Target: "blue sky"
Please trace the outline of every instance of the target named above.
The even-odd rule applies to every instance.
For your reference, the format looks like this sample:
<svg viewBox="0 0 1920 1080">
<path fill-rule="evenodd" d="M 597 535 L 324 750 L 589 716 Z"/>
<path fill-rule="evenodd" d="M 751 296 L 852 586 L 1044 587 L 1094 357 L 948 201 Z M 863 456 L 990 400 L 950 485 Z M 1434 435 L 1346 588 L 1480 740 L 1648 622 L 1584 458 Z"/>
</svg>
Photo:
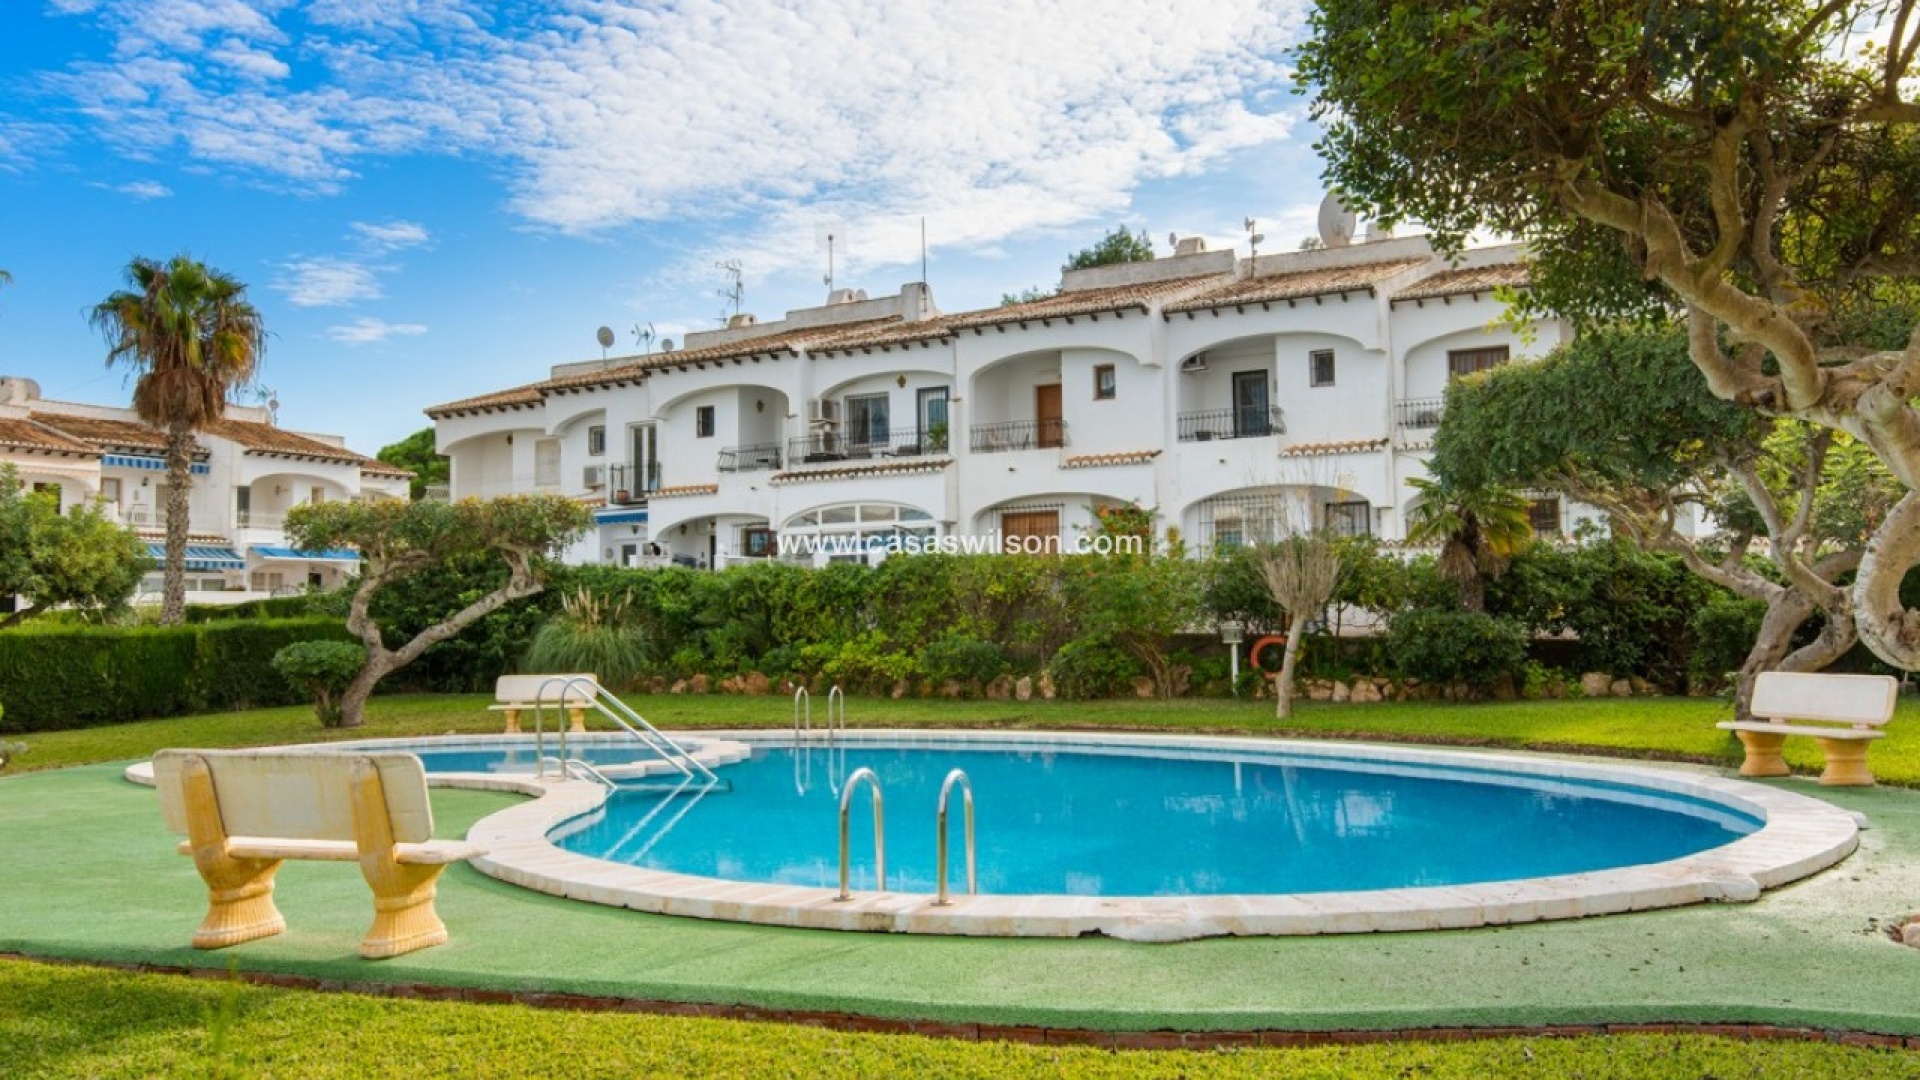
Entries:
<svg viewBox="0 0 1920 1080">
<path fill-rule="evenodd" d="M 0 264 L 15 280 L 0 291 L 0 374 L 31 376 L 51 398 L 121 404 L 130 391 L 83 312 L 120 285 L 129 258 L 188 253 L 245 281 L 272 334 L 262 373 L 288 428 L 337 433 L 367 453 L 426 425 L 425 406 L 544 377 L 550 364 L 597 358 L 596 327 L 617 331 L 615 353 L 640 351 L 632 328 L 650 326 L 662 339 L 717 325 L 726 259 L 743 265 L 746 309 L 765 319 L 825 300 L 823 234 L 836 234 L 835 283 L 881 295 L 919 277 L 923 217 L 935 302 L 950 311 L 994 305 L 1002 293 L 1057 282 L 1059 262 L 1118 224 L 1145 230 L 1163 249 L 1169 232 L 1246 248 L 1242 219 L 1255 217 L 1274 252 L 1310 234 L 1321 186 L 1304 99 L 1292 94 L 1287 51 L 1301 36 L 1306 5 L 1296 0 L 703 0 L 648 4 L 586 0 L 6 0 L 0 17 Z"/>
</svg>

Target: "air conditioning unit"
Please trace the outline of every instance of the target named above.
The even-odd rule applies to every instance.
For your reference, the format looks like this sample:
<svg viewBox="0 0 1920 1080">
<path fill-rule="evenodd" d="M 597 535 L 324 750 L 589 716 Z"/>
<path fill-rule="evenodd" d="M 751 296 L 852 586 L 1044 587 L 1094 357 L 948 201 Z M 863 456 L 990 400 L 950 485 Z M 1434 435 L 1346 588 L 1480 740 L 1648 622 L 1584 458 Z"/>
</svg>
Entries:
<svg viewBox="0 0 1920 1080">
<path fill-rule="evenodd" d="M 1185 373 L 1200 373 L 1208 370 L 1208 354 L 1204 350 L 1186 358 L 1180 363 L 1180 372 Z"/>
<path fill-rule="evenodd" d="M 597 489 L 604 486 L 606 479 L 606 465 L 585 465 L 583 472 L 583 486 L 588 489 Z"/>
<path fill-rule="evenodd" d="M 839 401 L 832 399 L 818 399 L 811 402 L 809 415 L 810 422 L 818 424 L 837 424 L 840 417 Z"/>
</svg>

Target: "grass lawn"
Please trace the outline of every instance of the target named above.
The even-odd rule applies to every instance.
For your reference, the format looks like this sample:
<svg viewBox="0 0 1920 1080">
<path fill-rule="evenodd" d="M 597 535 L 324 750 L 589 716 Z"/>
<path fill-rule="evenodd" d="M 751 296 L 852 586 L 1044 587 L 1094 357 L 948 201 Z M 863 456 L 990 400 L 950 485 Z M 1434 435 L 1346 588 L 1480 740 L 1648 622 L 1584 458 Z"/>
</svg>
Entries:
<svg viewBox="0 0 1920 1080">
<path fill-rule="evenodd" d="M 1839 868 L 1751 903 L 1477 931 L 1304 939 L 1223 939 L 1157 947 L 1106 941 L 999 941 L 832 934 L 648 916 L 539 897 L 456 866 L 443 885 L 442 909 L 456 937 L 451 945 L 372 965 L 351 955 L 364 924 L 365 886 L 338 866 L 292 864 L 281 873 L 289 933 L 213 955 L 184 947 L 203 892 L 189 862 L 173 854 L 146 793 L 99 766 L 0 779 L 0 950 L 54 957 L 283 972 L 346 982 L 387 979 L 930 1018 L 1142 1030 L 1742 1022 L 1920 1034 L 1920 953 L 1893 944 L 1875 928 L 1920 906 L 1920 794 L 1884 789 L 1829 796 L 1874 819 L 1860 852 Z M 0 960 L 0 1076 L 708 1075 L 713 1076 L 1083 1075 L 1094 1076 L 1920 1076 L 1915 1054 L 1820 1043 L 1736 1041 L 1697 1035 L 1543 1038 L 1197 1053 L 984 1044 L 705 1018 L 540 1012 L 517 1006 L 405 1001 Z M 1677 698 L 1505 704 L 1308 705 L 1284 728 L 1261 703 L 853 701 L 853 725 L 1168 730 L 1449 741 L 1735 763 L 1738 745 L 1711 725 L 1728 711 L 1718 702 Z M 259 744 L 332 738 L 499 730 L 487 696 L 398 696 L 376 699 L 365 728 L 324 733 L 306 708 L 201 716 L 23 736 L 32 769 L 141 757 L 162 746 Z M 664 696 L 629 700 L 662 727 L 786 726 L 786 699 Z M 1920 787 L 1920 740 L 1903 721 L 1872 751 L 1876 773 Z M 435 791 L 436 816 L 455 833 L 508 798 L 488 792 Z M 1817 766 L 1812 746 L 1795 747 L 1797 765 Z"/>
<path fill-rule="evenodd" d="M 1006 729 L 1179 731 L 1193 733 L 1376 739 L 1581 752 L 1737 766 L 1741 749 L 1732 734 L 1713 727 L 1731 714 L 1728 704 L 1714 699 L 1638 698 L 1468 704 L 1421 702 L 1357 705 L 1303 702 L 1286 723 L 1273 719 L 1271 703 L 1213 700 L 1073 702 L 1047 701 L 1014 702 L 853 699 L 848 710 L 849 725 L 860 727 L 980 727 Z M 17 766 L 29 770 L 144 757 L 167 746 L 240 746 L 384 736 L 498 732 L 503 722 L 485 695 L 394 695 L 373 699 L 363 728 L 323 729 L 305 706 L 132 722 L 110 727 L 9 736 L 31 747 Z M 782 697 L 630 695 L 627 703 L 661 728 L 787 727 L 791 722 L 791 701 Z M 1920 785 L 1920 700 L 1903 699 L 1887 737 L 1871 749 L 1873 768 L 1884 784 Z M 1817 774 L 1821 759 L 1811 739 L 1789 740 L 1786 757 L 1800 771 Z M 823 723 L 823 704 L 816 701 L 814 724 Z"/>
</svg>

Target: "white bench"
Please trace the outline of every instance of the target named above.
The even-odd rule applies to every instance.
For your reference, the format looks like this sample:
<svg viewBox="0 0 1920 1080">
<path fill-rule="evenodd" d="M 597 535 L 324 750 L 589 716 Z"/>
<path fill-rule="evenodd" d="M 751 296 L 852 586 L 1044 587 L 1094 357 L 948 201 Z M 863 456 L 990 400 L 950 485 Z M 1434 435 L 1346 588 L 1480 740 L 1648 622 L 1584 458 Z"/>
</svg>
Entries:
<svg viewBox="0 0 1920 1080">
<path fill-rule="evenodd" d="M 164 750 L 154 756 L 154 775 L 167 828 L 188 837 L 180 850 L 192 856 L 209 892 L 209 909 L 191 943 L 198 949 L 220 948 L 281 933 L 286 923 L 273 901 L 274 877 L 284 859 L 357 862 L 374 895 L 374 921 L 359 950 L 366 958 L 386 958 L 445 942 L 449 934 L 435 911 L 436 881 L 447 865 L 483 853 L 481 848 L 465 841 L 435 841 L 423 766 L 416 756 L 404 753 L 317 754 L 258 751 Z"/>
<path fill-rule="evenodd" d="M 1757 677 L 1751 708 L 1756 720 L 1720 722 L 1718 728 L 1734 731 L 1746 750 L 1740 773 L 1745 776 L 1778 776 L 1790 773 L 1780 751 L 1786 737 L 1801 734 L 1819 741 L 1827 763 L 1819 782 L 1832 786 L 1867 786 L 1875 782 L 1867 762 L 1868 743 L 1884 737 L 1883 726 L 1892 718 L 1898 685 L 1894 677 L 1812 673 L 1764 672 Z"/>
<path fill-rule="evenodd" d="M 596 675 L 589 673 L 570 674 L 512 674 L 499 676 L 496 682 L 495 704 L 488 708 L 492 711 L 503 711 L 505 715 L 505 731 L 510 734 L 519 732 L 521 713 L 543 706 L 554 707 L 564 706 L 573 732 L 584 732 L 584 714 L 599 692 Z"/>
</svg>

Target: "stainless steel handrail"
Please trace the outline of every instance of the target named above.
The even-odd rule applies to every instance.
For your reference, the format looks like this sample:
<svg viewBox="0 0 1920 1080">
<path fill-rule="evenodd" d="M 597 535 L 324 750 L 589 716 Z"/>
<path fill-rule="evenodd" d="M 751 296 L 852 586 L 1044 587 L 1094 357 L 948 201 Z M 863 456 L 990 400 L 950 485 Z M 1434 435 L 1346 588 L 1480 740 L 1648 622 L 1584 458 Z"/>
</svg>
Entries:
<svg viewBox="0 0 1920 1080">
<path fill-rule="evenodd" d="M 707 780 L 718 780 L 717 775 L 676 742 L 660 731 L 589 676 L 556 676 L 544 681 L 535 696 L 536 756 L 543 756 L 544 735 L 543 726 L 544 709 L 549 697 L 548 688 L 561 683 L 560 692 L 551 699 L 564 710 L 574 699 L 574 691 L 578 686 L 586 689 L 579 697 L 580 706 L 590 705 L 642 743 L 685 776 L 698 775 Z M 566 725 L 557 726 L 560 743 L 560 759 L 568 760 Z M 537 775 L 544 776 L 544 766 L 537 767 Z"/>
<path fill-rule="evenodd" d="M 838 702 L 839 727 L 843 736 L 845 732 L 845 696 L 839 685 L 835 684 L 831 687 L 827 703 L 827 713 L 826 718 L 827 738 L 830 745 L 835 741 L 835 703 Z"/>
<path fill-rule="evenodd" d="M 963 800 L 964 842 L 965 846 L 967 894 L 977 894 L 974 800 L 969 779 L 962 769 L 954 768 L 947 775 L 940 791 L 936 817 L 936 862 L 937 894 L 933 906 L 946 906 L 950 904 L 947 885 L 949 854 L 948 817 L 949 797 L 956 784 L 961 788 Z"/>
<path fill-rule="evenodd" d="M 558 693 L 551 700 L 561 710 L 562 718 L 556 729 L 560 744 L 558 760 L 563 763 L 568 759 L 566 710 L 576 685 L 584 683 L 591 688 L 582 699 L 582 706 L 596 696 L 600 689 L 594 680 L 579 676 L 556 675 L 543 681 L 535 694 L 534 711 L 536 746 L 536 776 L 544 779 L 546 759 L 544 752 L 544 712 L 549 699 L 549 689 L 559 683 Z M 560 778 L 566 779 L 566 769 L 562 763 Z"/>
<path fill-rule="evenodd" d="M 850 865 L 849 836 L 849 822 L 852 793 L 863 779 L 871 785 L 874 823 L 876 890 L 885 891 L 885 863 L 883 798 L 879 779 L 870 767 L 861 767 L 850 776 L 842 789 L 839 807 L 839 893 L 835 899 L 841 901 L 850 899 L 849 879 Z"/>
<path fill-rule="evenodd" d="M 793 700 L 793 728 L 796 741 L 801 737 L 803 717 L 807 736 L 811 737 L 811 706 L 810 693 L 805 686 L 800 686 L 795 689 Z M 832 715 L 829 711 L 829 725 Z"/>
</svg>

